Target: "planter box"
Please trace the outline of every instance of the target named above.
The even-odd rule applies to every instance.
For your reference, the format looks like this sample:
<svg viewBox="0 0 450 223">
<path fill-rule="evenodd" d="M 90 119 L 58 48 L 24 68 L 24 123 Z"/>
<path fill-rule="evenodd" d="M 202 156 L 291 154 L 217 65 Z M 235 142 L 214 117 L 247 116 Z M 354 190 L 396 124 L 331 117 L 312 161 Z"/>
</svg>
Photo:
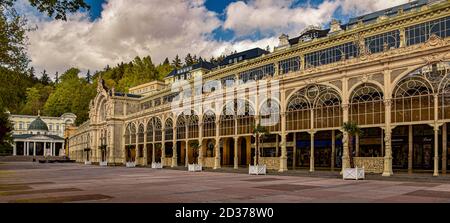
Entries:
<svg viewBox="0 0 450 223">
<path fill-rule="evenodd" d="M 85 165 L 91 165 L 93 163 L 90 161 L 85 161 Z"/>
<path fill-rule="evenodd" d="M 202 170 L 202 165 L 196 164 L 188 164 L 188 171 L 193 172 L 201 172 Z"/>
<path fill-rule="evenodd" d="M 163 168 L 162 163 L 158 163 L 156 162 L 151 164 L 151 168 L 156 169 L 162 169 Z"/>
<path fill-rule="evenodd" d="M 102 161 L 98 163 L 100 164 L 98 165 L 103 166 L 107 166 L 108 165 L 107 161 Z"/>
<path fill-rule="evenodd" d="M 265 175 L 266 173 L 266 165 L 257 165 L 255 166 L 249 165 L 249 174 L 252 175 L 261 175 L 261 174 Z"/>
<path fill-rule="evenodd" d="M 134 168 L 136 165 L 136 163 L 134 162 L 127 162 L 126 165 L 126 167 L 130 168 Z"/>
<path fill-rule="evenodd" d="M 347 168 L 343 170 L 343 178 L 344 180 L 349 179 L 357 180 L 366 178 L 365 177 L 365 173 L 364 168 Z"/>
</svg>

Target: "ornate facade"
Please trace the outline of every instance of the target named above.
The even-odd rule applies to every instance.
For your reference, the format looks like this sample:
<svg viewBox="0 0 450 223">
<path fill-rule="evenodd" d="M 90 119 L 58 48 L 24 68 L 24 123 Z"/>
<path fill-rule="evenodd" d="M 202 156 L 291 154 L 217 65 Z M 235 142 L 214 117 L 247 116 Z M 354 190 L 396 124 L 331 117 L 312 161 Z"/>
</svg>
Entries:
<svg viewBox="0 0 450 223">
<path fill-rule="evenodd" d="M 109 89 L 100 80 L 95 98 L 90 104 L 90 120 L 81 126 L 69 140 L 69 155 L 81 162 L 89 155 L 94 163 L 107 161 L 111 165 L 121 165 L 131 161 L 143 166 L 159 161 L 165 166 L 174 166 L 197 162 L 205 167 L 218 168 L 229 166 L 236 168 L 248 168 L 255 158 L 255 140 L 252 131 L 254 126 L 265 120 L 279 120 L 266 127 L 270 134 L 263 139 L 260 161 L 269 168 L 284 171 L 297 168 L 318 169 L 338 169 L 350 166 L 349 152 L 353 150 L 354 163 L 373 172 L 389 176 L 395 171 L 429 170 L 435 175 L 447 172 L 449 147 L 447 126 L 450 121 L 450 1 L 417 1 L 400 6 L 353 19 L 345 26 L 334 20 L 328 30 L 313 27 L 306 30 L 298 37 L 291 39 L 286 35 L 281 35 L 279 46 L 271 53 L 263 53 L 249 60 L 244 56 L 211 69 L 185 69 L 191 73 L 183 86 L 177 88 L 172 76 L 166 83 L 166 87 L 154 93 L 143 95 L 125 94 Z M 342 130 L 342 124 L 349 122 L 355 123 L 363 130 L 363 134 L 352 137 Z M 221 87 L 195 86 L 199 77 L 203 84 L 219 80 Z M 200 96 L 180 91 L 188 86 L 195 91 L 200 89 Z M 261 92 L 261 83 L 269 83 L 270 90 Z M 198 140 L 200 146 L 197 152 L 192 142 Z M 250 100 L 261 95 L 266 96 L 264 100 Z M 229 97 L 224 103 L 217 103 L 221 99 Z M 183 99 L 192 98 L 188 105 Z"/>
</svg>

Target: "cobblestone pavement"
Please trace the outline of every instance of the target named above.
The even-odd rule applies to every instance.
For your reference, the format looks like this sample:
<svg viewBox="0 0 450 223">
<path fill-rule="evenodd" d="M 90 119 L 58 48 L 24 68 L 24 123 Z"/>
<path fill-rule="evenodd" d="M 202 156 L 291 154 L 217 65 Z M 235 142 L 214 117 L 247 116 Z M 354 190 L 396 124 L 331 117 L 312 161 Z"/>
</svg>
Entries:
<svg viewBox="0 0 450 223">
<path fill-rule="evenodd" d="M 16 162 L 12 163 L 0 163 L 0 202 L 124 202 L 140 203 L 167 202 L 175 203 L 182 202 L 242 202 L 246 203 L 283 202 L 305 202 L 309 203 L 324 202 L 424 202 L 428 203 L 437 202 L 450 203 L 450 181 L 445 177 L 436 178 L 422 177 L 428 179 L 419 181 L 405 177 L 394 180 L 373 179 L 358 181 L 345 181 L 332 174 L 324 176 L 308 176 L 304 174 L 252 176 L 239 172 L 233 173 L 209 171 L 192 173 L 185 170 L 137 168 L 88 166 L 80 164 L 44 164 L 25 162 Z"/>
</svg>

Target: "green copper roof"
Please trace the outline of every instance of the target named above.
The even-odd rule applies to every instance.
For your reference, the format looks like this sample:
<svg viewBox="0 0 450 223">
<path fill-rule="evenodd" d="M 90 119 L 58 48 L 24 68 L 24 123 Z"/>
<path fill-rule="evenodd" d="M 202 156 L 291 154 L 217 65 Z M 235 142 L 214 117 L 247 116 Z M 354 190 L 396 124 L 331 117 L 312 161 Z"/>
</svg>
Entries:
<svg viewBox="0 0 450 223">
<path fill-rule="evenodd" d="M 48 127 L 46 123 L 39 117 L 41 116 L 38 116 L 29 126 L 28 130 L 35 130 L 44 131 L 48 131 Z"/>
</svg>

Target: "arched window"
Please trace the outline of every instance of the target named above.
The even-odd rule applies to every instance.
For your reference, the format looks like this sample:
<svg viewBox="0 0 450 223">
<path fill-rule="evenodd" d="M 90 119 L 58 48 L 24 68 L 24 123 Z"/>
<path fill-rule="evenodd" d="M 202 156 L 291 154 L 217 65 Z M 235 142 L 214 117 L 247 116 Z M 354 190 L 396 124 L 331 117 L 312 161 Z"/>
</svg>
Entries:
<svg viewBox="0 0 450 223">
<path fill-rule="evenodd" d="M 350 121 L 359 124 L 357 125 L 362 125 L 381 124 L 385 122 L 385 118 L 384 116 L 385 112 L 383 98 L 383 94 L 381 90 L 376 85 L 370 84 L 362 84 L 355 89 L 351 94 L 350 101 L 349 113 L 350 113 L 349 117 Z"/>
<path fill-rule="evenodd" d="M 155 138 L 155 142 L 159 142 L 162 141 L 162 123 L 160 118 L 155 117 L 153 118 L 154 128 Z"/>
<path fill-rule="evenodd" d="M 393 94 L 392 113 L 391 117 L 393 123 L 420 121 L 434 120 L 434 99 L 432 87 L 426 79 L 415 74 L 412 74 L 407 76 L 400 81 L 396 87 Z"/>
<path fill-rule="evenodd" d="M 187 117 L 189 117 L 188 121 L 188 138 L 198 138 L 199 130 L 199 119 L 197 115 L 196 115 L 192 112 L 190 116 Z"/>
<path fill-rule="evenodd" d="M 327 128 L 338 127 L 342 126 L 342 115 L 341 100 L 339 94 L 333 89 L 329 87 L 321 86 L 315 103 L 314 114 L 314 128 Z"/>
<path fill-rule="evenodd" d="M 176 132 L 177 136 L 177 140 L 184 139 L 186 138 L 186 123 L 185 118 L 183 113 L 179 115 L 177 119 L 176 129 L 178 130 Z"/>
<path fill-rule="evenodd" d="M 144 143 L 144 125 L 142 124 L 140 124 L 138 130 L 138 143 L 140 144 Z"/>
<path fill-rule="evenodd" d="M 237 122 L 237 134 L 252 134 L 253 130 L 253 126 L 255 125 L 255 115 L 256 115 L 255 111 L 248 101 L 239 99 L 235 101 L 236 120 Z"/>
<path fill-rule="evenodd" d="M 234 132 L 235 126 L 235 109 L 234 102 L 229 102 L 223 107 L 222 112 L 220 118 L 220 135 L 224 136 L 225 135 L 233 135 L 236 133 Z"/>
<path fill-rule="evenodd" d="M 215 114 L 211 111 L 207 111 L 203 116 L 203 137 L 214 137 L 216 134 L 216 122 L 215 124 L 216 118 Z"/>
<path fill-rule="evenodd" d="M 168 118 L 165 123 L 165 140 L 167 141 L 169 140 L 173 140 L 173 122 L 171 118 Z"/>
<path fill-rule="evenodd" d="M 298 91 L 289 99 L 287 104 L 286 119 L 286 130 L 299 130 L 310 129 L 310 105 L 309 100 L 305 97 L 306 93 L 306 88 Z"/>
<path fill-rule="evenodd" d="M 131 140 L 130 144 L 132 144 L 132 145 L 136 144 L 136 126 L 132 123 L 130 123 L 130 130 Z"/>
<path fill-rule="evenodd" d="M 269 132 L 275 132 L 280 131 L 281 126 L 280 107 L 278 103 L 275 100 L 269 99 L 262 104 L 260 112 L 260 122 L 261 126 L 265 127 Z"/>
<path fill-rule="evenodd" d="M 146 136 L 147 138 L 147 142 L 153 142 L 154 126 L 153 119 L 150 119 L 147 124 L 147 132 Z"/>
</svg>

